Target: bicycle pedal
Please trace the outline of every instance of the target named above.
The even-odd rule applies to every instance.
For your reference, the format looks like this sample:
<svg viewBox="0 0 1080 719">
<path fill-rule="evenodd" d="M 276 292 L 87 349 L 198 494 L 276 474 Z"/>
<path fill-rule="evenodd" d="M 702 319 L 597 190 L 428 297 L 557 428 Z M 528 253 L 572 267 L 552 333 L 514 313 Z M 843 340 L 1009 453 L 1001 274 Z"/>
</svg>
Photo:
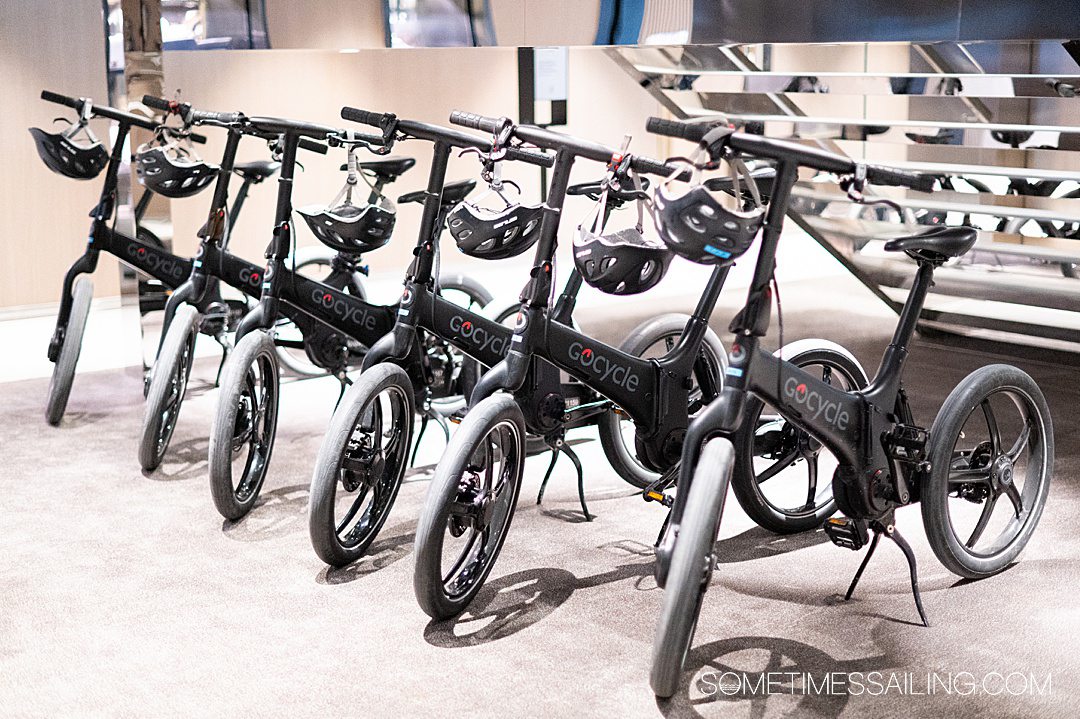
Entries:
<svg viewBox="0 0 1080 719">
<path fill-rule="evenodd" d="M 827 519 L 823 526 L 825 532 L 834 545 L 857 551 L 867 544 L 869 534 L 865 522 L 844 517 L 834 517 Z"/>
<path fill-rule="evenodd" d="M 674 497 L 666 493 L 657 491 L 655 490 L 647 489 L 642 492 L 643 499 L 647 502 L 659 502 L 662 506 L 670 508 L 674 502 Z"/>
</svg>

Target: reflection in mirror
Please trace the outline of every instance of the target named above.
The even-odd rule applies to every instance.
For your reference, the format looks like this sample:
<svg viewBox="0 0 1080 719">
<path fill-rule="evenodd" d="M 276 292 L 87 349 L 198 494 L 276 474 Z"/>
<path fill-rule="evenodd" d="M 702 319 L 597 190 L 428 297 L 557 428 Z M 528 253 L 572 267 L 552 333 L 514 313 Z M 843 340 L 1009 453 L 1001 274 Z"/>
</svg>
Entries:
<svg viewBox="0 0 1080 719">
<path fill-rule="evenodd" d="M 496 44 L 495 32 L 489 0 L 385 0 L 384 7 L 387 30 L 387 46 L 395 48 L 420 47 L 488 46 Z"/>
<path fill-rule="evenodd" d="M 611 48 L 608 54 L 676 117 L 708 119 L 720 116 L 747 131 L 793 140 L 869 161 L 896 165 L 938 177 L 934 193 L 924 194 L 893 188 L 872 188 L 874 194 L 896 202 L 901 212 L 856 203 L 826 177 L 807 177 L 794 192 L 797 222 L 894 308 L 903 301 L 911 277 L 906 259 L 883 251 L 884 240 L 942 224 L 968 224 L 981 230 L 975 251 L 939 270 L 927 317 L 947 322 L 1063 340 L 1080 328 L 1080 317 L 1074 311 L 1080 298 L 1080 112 L 1080 68 L 1074 42 L 1047 41 L 800 44 L 736 44 Z"/>
<path fill-rule="evenodd" d="M 269 47 L 267 38 L 265 5 L 263 0 L 160 0 L 162 45 L 164 50 L 264 49 Z"/>
</svg>

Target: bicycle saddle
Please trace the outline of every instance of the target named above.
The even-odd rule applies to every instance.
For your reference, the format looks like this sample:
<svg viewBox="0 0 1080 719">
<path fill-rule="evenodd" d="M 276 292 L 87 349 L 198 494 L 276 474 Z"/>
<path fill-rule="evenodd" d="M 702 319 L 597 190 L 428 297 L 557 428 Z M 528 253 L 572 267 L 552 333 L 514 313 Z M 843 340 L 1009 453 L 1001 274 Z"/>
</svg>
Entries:
<svg viewBox="0 0 1080 719">
<path fill-rule="evenodd" d="M 238 163 L 234 165 L 234 171 L 245 180 L 250 181 L 257 184 L 269 177 L 273 176 L 280 169 L 281 163 L 269 160 L 261 160 L 242 163 Z"/>
<path fill-rule="evenodd" d="M 466 179 L 445 184 L 443 188 L 442 197 L 442 205 L 455 205 L 461 201 L 472 192 L 476 185 L 476 180 Z M 426 195 L 426 190 L 418 190 L 400 196 L 397 201 L 400 205 L 413 202 L 422 203 Z"/>
<path fill-rule="evenodd" d="M 1003 130 L 995 130 L 991 132 L 992 138 L 1000 143 L 1008 145 L 1014 148 L 1018 148 L 1023 143 L 1027 141 L 1032 137 L 1033 133 L 1029 131 Z"/>
<path fill-rule="evenodd" d="M 935 134 L 925 134 L 910 132 L 905 133 L 905 136 L 916 144 L 934 144 L 932 145 L 948 144 L 953 140 L 953 136 L 940 130 Z"/>
<path fill-rule="evenodd" d="M 762 201 L 766 203 L 771 195 L 772 184 L 776 173 L 775 168 L 769 167 L 764 167 L 751 171 L 750 176 L 758 185 Z M 731 194 L 733 187 L 733 181 L 731 177 L 715 177 L 705 181 L 704 186 L 711 191 L 722 191 Z"/>
<path fill-rule="evenodd" d="M 890 239 L 883 248 L 890 252 L 904 252 L 917 261 L 926 261 L 936 264 L 940 264 L 951 258 L 961 256 L 971 249 L 976 242 L 978 233 L 975 227 L 963 226 L 955 227 L 939 226 L 918 234 Z"/>
<path fill-rule="evenodd" d="M 411 168 L 416 164 L 415 158 L 407 157 L 386 157 L 378 159 L 362 161 L 358 163 L 358 167 L 363 171 L 374 174 L 381 181 L 385 183 L 392 182 Z M 340 169 L 345 172 L 348 168 L 347 164 L 343 164 Z"/>
</svg>

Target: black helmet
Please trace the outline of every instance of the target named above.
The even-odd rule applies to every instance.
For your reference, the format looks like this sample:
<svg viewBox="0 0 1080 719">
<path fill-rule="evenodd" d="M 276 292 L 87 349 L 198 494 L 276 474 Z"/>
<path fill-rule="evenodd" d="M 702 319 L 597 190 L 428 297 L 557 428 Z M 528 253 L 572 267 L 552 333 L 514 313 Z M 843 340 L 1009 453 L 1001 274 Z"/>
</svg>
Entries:
<svg viewBox="0 0 1080 719">
<path fill-rule="evenodd" d="M 476 258 L 493 260 L 509 258 L 520 254 L 534 245 L 539 238 L 543 209 L 542 205 L 526 205 L 508 202 L 503 209 L 491 209 L 463 200 L 448 214 L 447 225 L 450 233 L 463 253 Z"/>
<path fill-rule="evenodd" d="M 603 233 L 610 185 L 614 180 L 610 177 L 605 180 L 603 190 L 592 215 L 579 225 L 574 241 L 574 264 L 588 284 L 608 294 L 625 295 L 641 293 L 656 286 L 666 273 L 673 253 L 660 242 L 646 239 L 642 233 L 644 200 L 639 197 L 637 201 L 638 216 L 636 226 L 608 234 Z M 641 192 L 640 179 L 634 172 L 633 177 L 636 191 Z"/>
<path fill-rule="evenodd" d="M 101 143 L 93 134 L 86 123 L 88 118 L 83 118 L 61 133 L 50 133 L 38 128 L 30 128 L 39 156 L 52 171 L 73 179 L 88 180 L 95 178 L 109 163 L 109 154 Z M 78 144 L 73 140 L 80 131 L 85 131 L 87 142 Z"/>
<path fill-rule="evenodd" d="M 171 131 L 161 128 L 154 140 L 140 146 L 135 153 L 136 175 L 142 184 L 155 193 L 174 199 L 191 197 L 210 185 L 217 176 L 219 168 L 200 159 L 190 147 L 185 147 Z"/>
<path fill-rule="evenodd" d="M 355 155 L 356 146 L 349 149 L 347 169 L 348 173 L 346 184 L 329 206 L 310 206 L 297 210 L 313 233 L 322 242 L 336 251 L 348 253 L 362 253 L 380 248 L 389 241 L 396 219 L 396 209 L 393 202 L 379 193 L 377 204 L 367 203 L 361 206 L 352 203 L 352 193 L 361 175 Z"/>
<path fill-rule="evenodd" d="M 463 199 L 447 216 L 447 228 L 461 252 L 479 259 L 497 260 L 517 256 L 530 248 L 539 240 L 544 210 L 543 205 L 526 205 L 508 199 L 504 193 L 505 185 L 511 185 L 520 196 L 520 188 L 515 182 L 501 180 L 501 152 L 484 153 L 474 148 L 462 150 L 462 154 L 473 152 L 479 155 L 484 166 L 481 176 L 488 184 L 488 190 L 471 202 Z M 480 202 L 486 197 L 493 194 L 501 200 L 503 206 L 493 208 L 481 206 Z M 493 140 L 493 148 L 505 146 L 509 126 Z"/>
<path fill-rule="evenodd" d="M 731 206 L 726 208 L 701 182 L 699 164 L 694 165 L 694 176 L 690 188 L 671 188 L 675 173 L 657 187 L 653 197 L 653 216 L 656 227 L 666 245 L 678 255 L 699 264 L 714 265 L 733 261 L 749 249 L 763 223 L 765 214 L 759 191 L 744 163 L 740 159 L 731 158 L 733 192 L 729 195 L 723 192 L 718 196 Z M 753 201 L 750 209 L 742 209 L 746 203 L 740 187 L 740 176 L 744 177 Z M 712 140 L 707 134 L 696 154 L 702 154 Z"/>
</svg>

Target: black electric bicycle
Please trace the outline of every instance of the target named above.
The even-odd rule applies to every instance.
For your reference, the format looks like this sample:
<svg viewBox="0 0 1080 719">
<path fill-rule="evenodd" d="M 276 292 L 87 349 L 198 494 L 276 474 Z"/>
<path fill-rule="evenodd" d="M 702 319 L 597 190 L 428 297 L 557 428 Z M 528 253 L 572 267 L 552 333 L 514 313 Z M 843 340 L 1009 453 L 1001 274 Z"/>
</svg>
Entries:
<svg viewBox="0 0 1080 719">
<path fill-rule="evenodd" d="M 277 118 L 247 117 L 240 113 L 216 113 L 215 122 L 245 131 L 281 135 L 281 171 L 273 236 L 267 250 L 258 305 L 241 320 L 236 333 L 236 344 L 224 368 L 209 445 L 209 474 L 215 508 L 227 519 L 237 520 L 251 510 L 265 480 L 276 433 L 280 383 L 277 358 L 274 350 L 277 318 L 283 314 L 311 327 L 305 330 L 304 348 L 312 360 L 332 370 L 346 388 L 346 369 L 359 363 L 369 347 L 392 329 L 397 307 L 371 304 L 363 298 L 290 272 L 285 264 L 292 242 L 292 187 L 298 147 L 303 139 L 346 147 L 351 153 L 356 146 L 378 150 L 383 138 L 314 124 Z M 370 205 L 361 208 L 347 203 L 342 207 L 328 208 L 305 218 L 319 240 L 341 253 L 341 260 L 354 270 L 360 254 L 383 246 L 389 239 L 393 221 L 392 208 Z M 461 394 L 451 379 L 436 387 L 434 378 L 456 377 L 453 369 L 461 360 L 451 352 L 422 354 L 418 346 L 405 362 L 421 391 Z M 484 305 L 491 297 L 471 280 L 443 283 L 462 292 L 470 304 Z M 414 163 L 407 157 L 393 162 L 406 169 Z"/>
<path fill-rule="evenodd" d="M 92 179 L 104 169 L 106 173 L 99 201 L 91 213 L 92 223 L 86 250 L 66 273 L 56 327 L 49 348 L 49 357 L 55 364 L 49 387 L 46 420 L 56 426 L 62 419 L 73 383 L 93 293 L 93 282 L 87 275 L 95 271 L 100 253 L 108 252 L 151 279 L 140 279 L 140 296 L 149 291 L 148 311 L 165 304 L 167 293 L 177 288 L 191 272 L 192 260 L 169 253 L 160 239 L 149 230 L 139 224 L 134 239 L 110 227 L 109 222 L 115 211 L 118 171 L 123 159 L 123 148 L 132 126 L 157 132 L 163 130 L 161 125 L 147 118 L 93 103 L 87 98 L 76 99 L 43 90 L 42 99 L 76 109 L 81 121 L 62 135 L 51 135 L 40 130 L 33 130 L 39 148 L 51 169 L 76 179 Z M 255 161 L 236 164 L 235 169 L 244 181 L 229 212 L 231 228 L 239 215 L 250 186 L 276 173 L 277 163 Z M 79 147 L 67 140 L 94 117 L 117 121 L 117 132 L 112 151 L 107 153 L 93 137 L 90 147 Z M 207 333 L 220 338 L 230 317 L 241 310 L 215 296 L 207 296 L 208 319 L 203 326 Z M 135 208 L 136 223 L 140 221 L 153 195 L 148 189 L 142 195 Z M 298 269 L 321 265 L 322 258 L 314 254 L 297 263 Z M 183 136 L 195 142 L 206 142 L 202 136 L 184 132 Z"/>
<path fill-rule="evenodd" d="M 474 387 L 480 366 L 491 367 L 504 358 L 511 330 L 494 318 L 454 303 L 442 296 L 438 277 L 439 241 L 448 213 L 468 195 L 477 182 L 444 183 L 448 161 L 455 148 L 472 148 L 489 153 L 491 141 L 453 130 L 353 108 L 343 108 L 341 117 L 378 127 L 382 131 L 384 148 L 404 139 L 421 139 L 435 144 L 426 190 L 400 198 L 407 201 L 423 200 L 423 214 L 413 260 L 409 266 L 393 330 L 373 345 L 364 358 L 361 377 L 348 391 L 337 408 L 319 452 L 311 484 L 309 527 L 313 546 L 320 559 L 338 567 L 362 557 L 389 515 L 406 469 L 417 409 L 422 419 L 420 435 L 429 420 L 418 404 L 417 390 L 424 386 L 402 366 L 419 348 L 426 354 L 446 352 L 448 342 L 474 359 L 462 367 L 472 375 L 461 383 L 463 393 Z M 550 167 L 553 159 L 540 153 L 510 149 L 505 158 Z"/>
<path fill-rule="evenodd" d="M 223 157 L 216 171 L 215 193 L 208 218 L 200 233 L 201 244 L 188 280 L 176 289 L 167 303 L 162 338 L 150 379 L 139 450 L 139 461 L 144 470 L 153 471 L 163 459 L 176 424 L 191 369 L 196 337 L 211 317 L 200 310 L 209 298 L 216 296 L 221 282 L 256 300 L 260 297 L 262 268 L 228 252 L 226 248 L 234 217 L 226 213 L 229 185 L 240 140 L 245 134 L 267 141 L 275 151 L 281 138 L 245 126 L 243 121 L 224 126 L 217 113 L 202 112 L 188 105 L 147 96 L 144 105 L 183 117 L 185 127 L 222 125 L 229 130 Z M 279 361 L 288 366 L 302 366 L 308 363 L 322 374 L 343 369 L 318 350 L 326 346 L 328 330 L 300 312 L 286 312 L 278 319 L 275 345 Z M 330 274 L 319 278 L 322 283 L 360 298 L 366 296 L 361 276 L 367 272 L 358 255 L 339 252 L 324 259 Z M 384 158 L 359 163 L 353 170 L 372 174 L 372 195 L 377 197 L 385 184 L 392 182 L 413 164 L 407 158 Z M 145 182 L 161 182 L 160 177 L 179 185 L 189 181 L 184 163 L 164 167 L 155 175 L 146 174 Z M 319 253 L 312 253 L 294 271 L 322 265 Z M 298 147 L 320 153 L 326 153 L 326 145 L 302 139 Z M 243 201 L 247 188 L 246 177 L 233 206 Z M 159 155 L 152 158 L 157 165 L 164 166 L 170 160 Z M 293 353 L 303 353 L 307 362 L 293 357 Z"/>
<path fill-rule="evenodd" d="M 516 126 L 506 118 L 495 119 L 455 112 L 450 122 L 492 133 L 495 147 L 507 147 L 513 139 L 557 152 L 529 285 L 525 287 L 506 358 L 481 378 L 470 398 L 470 411 L 439 462 L 417 530 L 414 587 L 420 606 L 434 619 L 445 619 L 460 613 L 477 593 L 494 564 L 512 520 L 523 472 L 525 428 L 553 437 L 553 448 L 564 450 L 565 418 L 574 412 L 565 389 L 557 380 L 541 385 L 531 367 L 549 365 L 566 372 L 599 400 L 592 408 L 597 413 L 623 412 L 636 422 L 635 451 L 639 463 L 663 479 L 677 462 L 689 416 L 717 396 L 726 368 L 726 354 L 708 328 L 708 320 L 730 266 L 715 269 L 696 308 L 675 333 L 664 333 L 671 342 L 661 357 L 640 357 L 585 336 L 558 317 L 565 300 L 570 306 L 581 281 L 618 265 L 620 273 L 609 291 L 624 294 L 625 284 L 639 281 L 644 290 L 659 281 L 655 268 L 671 259 L 631 238 L 627 253 L 606 254 L 619 244 L 608 239 L 604 257 L 583 269 L 577 262 L 569 283 L 574 291 L 563 296 L 553 312 L 549 307 L 558 225 L 573 161 L 581 157 L 608 164 L 609 183 L 632 172 L 674 177 L 683 169 L 536 127 Z M 644 490 L 645 499 L 666 500 L 649 483 Z M 815 508 L 826 516 L 832 513 L 831 497 Z"/>
<path fill-rule="evenodd" d="M 915 600 L 922 622 L 928 626 L 919 594 L 914 553 L 895 527 L 895 508 L 920 501 L 928 539 L 937 557 L 951 571 L 965 578 L 984 578 L 1000 571 L 1016 558 L 1031 536 L 1043 510 L 1054 460 L 1052 423 L 1044 396 L 1031 377 L 1017 368 L 999 363 L 972 372 L 950 393 L 929 431 L 915 423 L 901 379 L 908 347 L 937 266 L 970 250 L 978 233 L 971 227 L 937 227 L 923 233 L 889 240 L 884 249 L 908 254 L 918 265 L 915 279 L 875 378 L 867 387 L 849 392 L 760 349 L 770 319 L 770 288 L 779 238 L 791 191 L 801 166 L 838 175 L 853 200 L 864 201 L 865 183 L 896 185 L 929 192 L 934 178 L 861 163 L 817 149 L 713 127 L 651 118 L 646 128 L 652 132 L 696 141 L 714 159 L 745 156 L 775 161 L 777 172 L 753 278 L 745 307 L 730 325 L 734 336 L 726 384 L 719 397 L 693 420 L 683 445 L 677 492 L 666 532 L 656 550 L 656 577 L 665 594 L 654 643 L 651 684 L 657 696 L 668 697 L 676 690 L 715 562 L 713 553 L 728 484 L 748 480 L 736 471 L 748 411 L 761 400 L 840 459 L 831 484 L 843 517 L 827 519 L 823 527 L 834 544 L 855 550 L 871 545 L 846 594 L 849 599 L 882 535 L 895 541 L 907 558 Z M 1007 510 L 994 514 L 1000 496 L 1007 497 Z M 1013 443 L 1003 438 L 1011 430 L 1017 433 Z"/>
</svg>

